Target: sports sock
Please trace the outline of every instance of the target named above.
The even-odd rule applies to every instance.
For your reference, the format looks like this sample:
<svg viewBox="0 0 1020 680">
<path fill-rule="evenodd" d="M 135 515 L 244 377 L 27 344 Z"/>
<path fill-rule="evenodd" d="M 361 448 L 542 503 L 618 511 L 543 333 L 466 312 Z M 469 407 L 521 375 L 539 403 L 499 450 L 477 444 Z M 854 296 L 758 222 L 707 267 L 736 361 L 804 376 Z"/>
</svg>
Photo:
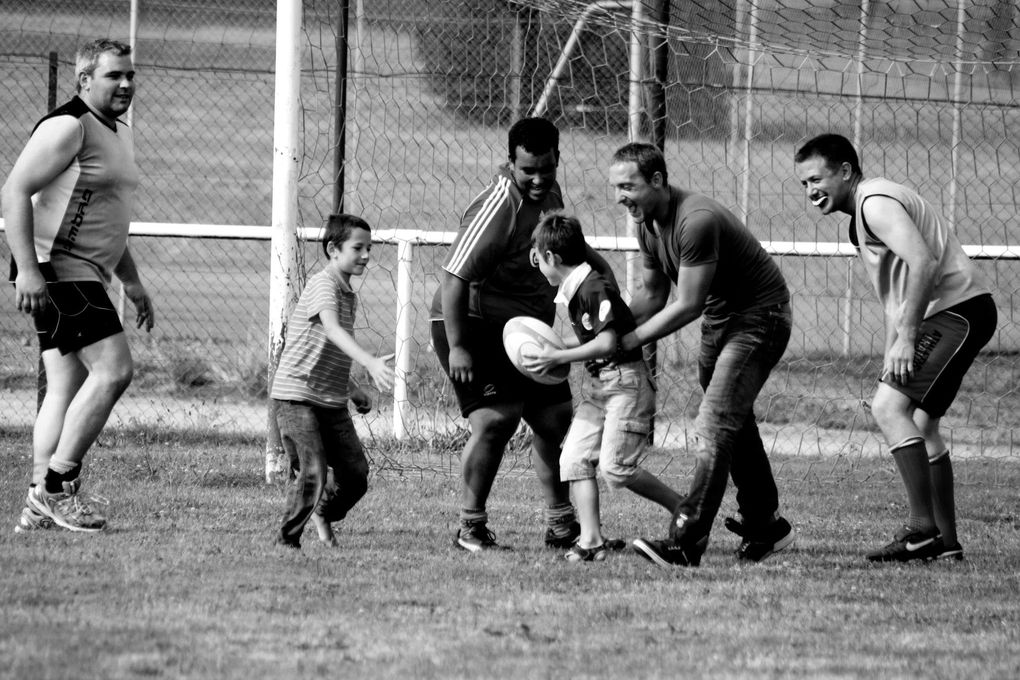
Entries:
<svg viewBox="0 0 1020 680">
<path fill-rule="evenodd" d="M 912 437 L 892 447 L 891 452 L 906 488 L 909 511 L 909 516 L 906 524 L 911 530 L 928 532 L 935 529 L 935 525 L 932 505 L 931 476 L 924 440 L 920 437 Z"/>
<path fill-rule="evenodd" d="M 550 528 L 558 535 L 564 535 L 569 531 L 569 527 L 572 522 L 576 521 L 576 517 L 573 506 L 569 502 L 565 502 L 550 506 L 544 509 L 544 518 L 546 525 Z"/>
<path fill-rule="evenodd" d="M 481 523 L 487 523 L 487 512 L 483 509 L 476 509 L 462 508 L 460 512 L 460 522 L 462 526 Z"/>
<path fill-rule="evenodd" d="M 943 543 L 948 546 L 955 545 L 958 541 L 956 526 L 956 520 L 954 490 L 954 475 L 948 449 L 930 461 L 930 472 L 934 517 L 943 539 Z"/>
<path fill-rule="evenodd" d="M 50 494 L 61 493 L 64 491 L 63 483 L 68 481 L 72 481 L 77 478 L 81 467 L 79 463 L 56 460 L 51 460 L 48 467 L 45 478 L 45 491 Z"/>
</svg>

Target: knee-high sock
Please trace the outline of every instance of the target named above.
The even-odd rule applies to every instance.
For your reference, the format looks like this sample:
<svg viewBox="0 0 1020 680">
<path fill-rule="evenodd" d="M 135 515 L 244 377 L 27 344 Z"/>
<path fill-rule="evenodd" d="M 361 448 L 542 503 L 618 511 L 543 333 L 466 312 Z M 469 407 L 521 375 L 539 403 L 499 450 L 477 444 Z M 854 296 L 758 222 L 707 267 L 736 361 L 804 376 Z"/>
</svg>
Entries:
<svg viewBox="0 0 1020 680">
<path fill-rule="evenodd" d="M 954 474 L 948 450 L 930 461 L 930 472 L 934 518 L 943 538 L 944 545 L 951 546 L 958 542 L 956 527 L 956 519 L 954 489 Z"/>
<path fill-rule="evenodd" d="M 906 488 L 909 511 L 907 526 L 913 530 L 928 531 L 935 528 L 932 503 L 931 476 L 924 440 L 920 437 L 912 437 L 892 447 L 891 452 Z"/>
</svg>

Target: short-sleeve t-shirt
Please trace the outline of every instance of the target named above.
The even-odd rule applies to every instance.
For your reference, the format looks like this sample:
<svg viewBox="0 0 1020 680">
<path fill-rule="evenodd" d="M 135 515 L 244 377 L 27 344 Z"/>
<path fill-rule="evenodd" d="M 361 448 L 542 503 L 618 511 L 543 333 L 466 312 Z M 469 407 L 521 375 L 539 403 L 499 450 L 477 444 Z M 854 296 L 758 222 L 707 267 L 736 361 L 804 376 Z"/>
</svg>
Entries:
<svg viewBox="0 0 1020 680">
<path fill-rule="evenodd" d="M 139 180 L 135 161 L 132 132 L 128 126 L 118 120 L 111 123 L 100 118 L 77 96 L 40 119 L 32 135 L 46 135 L 50 128 L 45 124 L 51 119 L 67 117 L 74 119 L 80 130 L 81 148 L 68 166 L 52 181 L 32 197 L 34 241 L 37 260 L 46 278 L 64 281 L 96 281 L 108 283 L 127 246 L 134 192 Z M 12 276 L 16 273 L 12 259 Z"/>
<path fill-rule="evenodd" d="M 309 279 L 289 320 L 284 348 L 274 378 L 271 395 L 274 399 L 304 402 L 323 407 L 334 408 L 346 407 L 349 396 L 349 376 L 352 363 L 350 357 L 328 339 L 319 316 L 322 311 L 332 309 L 338 313 L 341 327 L 353 336 L 357 297 L 348 284 L 330 270 L 326 269 L 315 274 Z"/>
<path fill-rule="evenodd" d="M 638 239 L 644 266 L 662 271 L 675 286 L 680 268 L 716 263 L 716 270 L 705 301 L 704 316 L 710 319 L 722 318 L 790 301 L 789 291 L 779 267 L 764 249 L 759 241 L 739 219 L 719 203 L 706 196 L 670 186 L 669 218 L 665 224 L 646 222 L 639 228 Z"/>
<path fill-rule="evenodd" d="M 533 316 L 550 324 L 555 318 L 554 289 L 530 260 L 531 235 L 543 213 L 564 208 L 561 191 L 556 183 L 541 203 L 524 200 L 513 179 L 509 164 L 502 166 L 486 189 L 475 198 L 463 215 L 457 236 L 443 265 L 444 270 L 469 283 L 469 315 L 500 324 L 517 315 Z M 429 315 L 432 320 L 443 320 L 441 290 L 436 290 Z"/>
<path fill-rule="evenodd" d="M 566 304 L 568 317 L 577 338 L 582 345 L 594 339 L 601 333 L 610 327 L 619 338 L 634 330 L 636 323 L 631 311 L 618 292 L 601 274 L 592 270 L 589 264 L 584 263 L 575 268 L 560 285 L 555 301 Z M 610 357 L 586 361 L 584 365 L 590 373 L 595 374 L 602 368 L 612 364 L 626 363 L 642 359 L 642 349 L 638 347 L 626 352 L 618 352 Z"/>
</svg>

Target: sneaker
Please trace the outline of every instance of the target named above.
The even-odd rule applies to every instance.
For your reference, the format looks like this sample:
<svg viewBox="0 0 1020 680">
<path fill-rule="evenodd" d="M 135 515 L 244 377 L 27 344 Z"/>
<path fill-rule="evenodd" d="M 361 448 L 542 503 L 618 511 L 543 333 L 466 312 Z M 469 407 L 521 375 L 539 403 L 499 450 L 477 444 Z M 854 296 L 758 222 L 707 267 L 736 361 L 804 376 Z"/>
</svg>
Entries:
<svg viewBox="0 0 1020 680">
<path fill-rule="evenodd" d="M 932 555 L 927 559 L 932 560 L 949 560 L 962 561 L 964 557 L 962 545 L 958 542 L 951 545 L 945 545 L 940 535 L 936 542 L 936 546 Z"/>
<path fill-rule="evenodd" d="M 54 527 L 53 521 L 48 517 L 33 510 L 30 506 L 26 505 L 22 510 L 17 523 L 14 528 L 14 532 L 19 534 L 32 532 L 38 530 L 46 530 Z"/>
<path fill-rule="evenodd" d="M 573 520 L 565 525 L 551 526 L 546 529 L 544 540 L 546 547 L 550 548 L 559 549 L 569 548 L 574 545 L 580 534 L 580 524 L 575 520 Z"/>
<path fill-rule="evenodd" d="M 575 543 L 564 555 L 564 559 L 569 562 L 587 562 L 604 561 L 608 553 L 606 544 L 604 543 L 589 549 L 583 548 Z"/>
<path fill-rule="evenodd" d="M 702 555 L 708 543 L 708 537 L 704 537 L 691 547 L 684 547 L 672 540 L 652 540 L 641 538 L 635 539 L 632 544 L 638 554 L 659 566 L 666 568 L 686 566 L 699 566 Z"/>
<path fill-rule="evenodd" d="M 79 494 L 80 483 L 78 479 L 63 483 L 64 492 L 49 494 L 41 485 L 31 488 L 28 495 L 27 504 L 33 511 L 50 519 L 58 526 L 74 531 L 98 533 L 106 526 L 106 518 L 93 508 L 93 504 L 108 504 L 107 499 Z"/>
<path fill-rule="evenodd" d="M 322 515 L 314 511 L 311 517 L 312 522 L 316 529 L 319 541 L 328 547 L 338 547 L 338 542 L 333 531 L 331 524 Z"/>
<path fill-rule="evenodd" d="M 475 553 L 495 548 L 497 547 L 494 534 L 487 527 L 485 521 L 465 524 L 462 524 L 455 537 L 454 546 L 469 552 Z"/>
<path fill-rule="evenodd" d="M 923 560 L 935 558 L 941 545 L 937 528 L 926 532 L 918 531 L 905 527 L 896 534 L 892 542 L 876 550 L 869 552 L 866 556 L 869 561 L 876 562 Z"/>
<path fill-rule="evenodd" d="M 749 532 L 746 526 L 739 520 L 728 516 L 724 522 L 725 528 L 739 536 L 743 539 L 736 553 L 738 560 L 745 562 L 760 562 L 777 552 L 786 549 L 794 543 L 795 535 L 792 527 L 788 521 L 781 517 L 759 535 Z"/>
</svg>

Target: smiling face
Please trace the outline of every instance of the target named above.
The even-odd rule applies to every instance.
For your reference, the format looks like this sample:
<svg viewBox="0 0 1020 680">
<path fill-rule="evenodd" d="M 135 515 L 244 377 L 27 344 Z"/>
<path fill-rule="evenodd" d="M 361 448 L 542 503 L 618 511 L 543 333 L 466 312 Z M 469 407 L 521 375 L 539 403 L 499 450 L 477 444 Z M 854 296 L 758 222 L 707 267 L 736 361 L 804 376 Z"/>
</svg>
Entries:
<svg viewBox="0 0 1020 680">
<path fill-rule="evenodd" d="M 333 242 L 328 243 L 326 247 L 329 258 L 328 266 L 338 273 L 345 281 L 349 281 L 351 276 L 355 276 L 363 274 L 370 258 L 371 244 L 371 232 L 361 228 L 354 228 L 347 239 L 339 245 Z"/>
<path fill-rule="evenodd" d="M 114 119 L 124 114 L 130 106 L 135 92 L 134 77 L 135 73 L 131 56 L 127 55 L 120 56 L 112 52 L 103 52 L 98 58 L 95 68 L 91 74 L 80 73 L 80 96 L 95 110 L 107 118 Z"/>
<path fill-rule="evenodd" d="M 537 155 L 528 151 L 522 146 L 517 146 L 514 157 L 510 159 L 513 178 L 515 183 L 526 200 L 533 202 L 540 202 L 545 199 L 555 182 L 558 163 L 558 153 L 554 150 L 550 150 L 542 154 Z"/>
<path fill-rule="evenodd" d="M 609 171 L 609 181 L 614 190 L 616 202 L 624 206 L 635 221 L 640 224 L 655 218 L 659 214 L 664 194 L 668 202 L 668 193 L 661 175 L 657 172 L 652 175 L 651 182 L 641 174 L 635 161 L 625 161 L 612 164 Z"/>
<path fill-rule="evenodd" d="M 806 193 L 808 200 L 825 215 L 840 211 L 851 214 L 853 207 L 853 175 L 849 162 L 832 168 L 824 157 L 815 155 L 795 164 L 795 172 Z"/>
</svg>

